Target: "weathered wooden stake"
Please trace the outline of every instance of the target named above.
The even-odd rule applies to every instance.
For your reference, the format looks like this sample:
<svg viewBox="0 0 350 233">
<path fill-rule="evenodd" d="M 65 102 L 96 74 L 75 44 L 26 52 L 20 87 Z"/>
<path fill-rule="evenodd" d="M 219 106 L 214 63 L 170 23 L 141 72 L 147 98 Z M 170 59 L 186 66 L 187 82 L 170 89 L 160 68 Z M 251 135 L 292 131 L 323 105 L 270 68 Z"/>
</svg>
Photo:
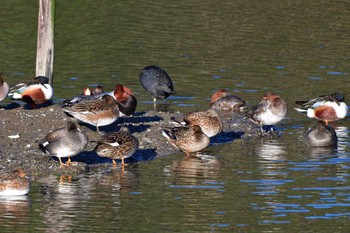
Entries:
<svg viewBox="0 0 350 233">
<path fill-rule="evenodd" d="M 54 30 L 55 8 L 55 0 L 39 0 L 38 28 L 37 41 L 37 46 L 36 69 L 36 76 L 45 76 L 49 78 L 51 86 L 53 79 L 53 72 L 54 50 Z"/>
</svg>

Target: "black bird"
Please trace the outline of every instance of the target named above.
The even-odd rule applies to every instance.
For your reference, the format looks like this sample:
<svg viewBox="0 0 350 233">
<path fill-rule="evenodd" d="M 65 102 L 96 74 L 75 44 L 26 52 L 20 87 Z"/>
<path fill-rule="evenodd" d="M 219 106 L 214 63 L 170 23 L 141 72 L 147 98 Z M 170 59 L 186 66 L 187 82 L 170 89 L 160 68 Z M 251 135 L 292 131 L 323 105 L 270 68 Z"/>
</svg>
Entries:
<svg viewBox="0 0 350 233">
<path fill-rule="evenodd" d="M 149 66 L 145 67 L 140 75 L 140 81 L 144 89 L 150 93 L 150 94 L 153 98 L 154 104 L 156 104 L 156 100 L 159 99 L 165 99 L 169 96 L 175 93 L 172 81 L 169 76 L 162 68 L 155 66 L 151 65 L 153 66 Z"/>
</svg>

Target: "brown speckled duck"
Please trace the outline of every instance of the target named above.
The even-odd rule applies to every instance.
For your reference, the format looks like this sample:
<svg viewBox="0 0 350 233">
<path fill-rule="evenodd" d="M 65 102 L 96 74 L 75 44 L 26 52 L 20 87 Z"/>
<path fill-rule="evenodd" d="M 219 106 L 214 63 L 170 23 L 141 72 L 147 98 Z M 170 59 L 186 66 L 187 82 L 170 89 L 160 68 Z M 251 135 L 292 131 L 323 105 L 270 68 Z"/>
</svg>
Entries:
<svg viewBox="0 0 350 233">
<path fill-rule="evenodd" d="M 202 132 L 206 134 L 209 137 L 213 137 L 222 132 L 223 126 L 222 122 L 219 116 L 215 110 L 213 109 L 209 109 L 207 110 L 188 113 L 184 116 L 183 120 L 185 125 L 192 126 L 196 125 L 200 126 Z"/>
<path fill-rule="evenodd" d="M 225 89 L 221 89 L 217 91 L 212 95 L 212 96 L 210 104 L 210 108 L 220 111 L 240 111 L 245 109 L 246 108 L 246 104 L 244 100 L 243 100 L 239 97 L 235 95 L 229 94 Z"/>
<path fill-rule="evenodd" d="M 166 129 L 165 128 L 162 132 L 163 136 L 174 146 L 182 150 L 188 156 L 192 153 L 201 151 L 208 147 L 210 140 L 208 136 L 202 132 L 201 127 L 197 125 L 192 125 L 190 126 L 183 126 Z"/>
<path fill-rule="evenodd" d="M 26 173 L 24 169 L 20 168 L 10 172 L 4 172 L 0 173 L 0 195 L 2 196 L 27 195 L 30 189 L 30 180 Z"/>
<path fill-rule="evenodd" d="M 39 147 L 43 152 L 47 152 L 54 156 L 58 157 L 61 167 L 68 166 L 73 163 L 71 162 L 70 157 L 71 157 L 79 153 L 85 149 L 89 141 L 86 135 L 82 132 L 80 130 L 73 122 L 67 122 L 67 126 L 62 128 L 56 129 L 50 132 L 44 137 L 38 141 Z M 68 157 L 68 160 L 66 164 L 62 163 L 61 158 L 63 157 Z"/>
<path fill-rule="evenodd" d="M 98 142 L 98 144 L 94 149 L 98 155 L 102 157 L 106 157 L 112 159 L 113 165 L 115 168 L 117 164 L 114 159 L 121 159 L 122 163 L 122 167 L 124 168 L 124 160 L 132 156 L 137 150 L 139 145 L 139 141 L 130 133 L 124 130 L 125 131 L 112 132 L 105 135 L 102 135 Z"/>
<path fill-rule="evenodd" d="M 99 127 L 109 125 L 116 121 L 118 119 L 119 113 L 118 106 L 116 101 L 111 95 L 105 95 L 100 99 L 84 100 L 72 105 L 66 105 L 62 107 L 63 111 L 69 115 L 81 121 L 89 124 L 95 126 L 99 133 Z"/>
</svg>

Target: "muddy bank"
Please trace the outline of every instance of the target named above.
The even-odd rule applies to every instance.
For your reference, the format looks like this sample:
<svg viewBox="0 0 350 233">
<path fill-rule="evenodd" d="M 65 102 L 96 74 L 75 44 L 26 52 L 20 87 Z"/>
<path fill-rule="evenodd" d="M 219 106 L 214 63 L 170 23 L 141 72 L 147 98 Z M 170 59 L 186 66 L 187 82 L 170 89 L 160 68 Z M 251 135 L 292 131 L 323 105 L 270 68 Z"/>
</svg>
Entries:
<svg viewBox="0 0 350 233">
<path fill-rule="evenodd" d="M 84 172 L 89 171 L 92 166 L 102 166 L 100 167 L 112 166 L 110 159 L 99 157 L 93 150 L 100 135 L 96 131 L 95 127 L 81 123 L 80 129 L 88 135 L 90 142 L 87 148 L 83 152 L 72 158 L 72 160 L 79 163 L 75 166 L 61 169 L 57 158 L 46 155 L 38 149 L 37 141 L 50 131 L 58 128 L 65 127 L 67 121 L 72 119 L 66 116 L 59 105 L 53 105 L 32 110 L 25 109 L 14 104 L 0 107 L 1 122 L 0 141 L 1 141 L 0 154 L 0 170 L 21 167 L 25 168 L 33 180 L 52 174 L 60 175 L 68 174 L 72 175 Z M 147 160 L 151 160 L 163 156 L 167 156 L 180 151 L 170 145 L 161 134 L 162 127 L 171 126 L 169 123 L 170 117 L 180 117 L 182 113 L 174 113 L 150 111 L 148 112 L 137 112 L 135 116 L 119 118 L 115 123 L 109 126 L 100 127 L 100 130 L 105 132 L 116 131 L 122 126 L 126 126 L 133 135 L 139 139 L 140 143 L 139 149 L 132 158 L 126 160 L 129 166 Z M 236 113 L 232 114 L 220 114 L 225 128 L 221 134 L 211 139 L 211 146 L 231 142 L 238 139 L 245 140 L 258 136 L 259 132 L 259 128 L 254 125 L 241 114 Z"/>
</svg>

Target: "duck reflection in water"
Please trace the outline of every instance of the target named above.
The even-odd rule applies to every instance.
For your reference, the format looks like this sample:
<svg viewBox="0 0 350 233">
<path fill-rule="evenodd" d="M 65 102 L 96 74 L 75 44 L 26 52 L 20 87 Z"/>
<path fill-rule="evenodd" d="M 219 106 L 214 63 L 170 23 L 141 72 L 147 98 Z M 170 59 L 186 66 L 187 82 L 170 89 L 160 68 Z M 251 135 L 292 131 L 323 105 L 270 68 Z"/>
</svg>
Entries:
<svg viewBox="0 0 350 233">
<path fill-rule="evenodd" d="M 269 161 L 280 160 L 284 160 L 286 159 L 285 156 L 287 154 L 286 147 L 284 144 L 280 143 L 276 140 L 263 140 L 262 138 L 260 147 L 257 148 L 257 153 L 259 157 L 265 160 L 271 160 Z"/>
<path fill-rule="evenodd" d="M 102 189 L 112 189 L 112 191 L 119 190 L 123 188 L 129 189 L 133 189 L 137 187 L 138 187 L 139 182 L 137 171 L 138 170 L 134 167 L 138 165 L 129 165 L 131 166 L 127 166 L 123 173 L 119 171 L 119 170 L 111 168 L 111 167 L 106 171 L 100 174 L 97 178 L 96 182 L 96 186 L 101 188 Z M 103 192 L 107 194 L 112 193 L 109 191 Z"/>
<path fill-rule="evenodd" d="M 78 217 L 77 209 L 83 208 L 86 202 L 91 199 L 91 189 L 94 187 L 89 178 L 80 177 L 69 175 L 63 175 L 59 177 L 51 175 L 37 181 L 43 184 L 42 185 L 40 190 L 42 194 L 42 198 L 41 198 L 43 205 L 47 207 L 42 215 L 45 220 L 44 221 L 50 229 L 47 230 L 50 232 L 55 232 L 72 231 L 72 227 L 76 226 L 75 222 Z"/>
<path fill-rule="evenodd" d="M 30 211 L 30 200 L 28 195 L 23 195 L 19 196 L 1 196 L 0 199 L 0 224 L 12 225 L 16 225 L 23 222 L 28 222 L 29 215 Z"/>
<path fill-rule="evenodd" d="M 215 156 L 197 153 L 196 155 L 187 156 L 183 159 L 179 161 L 174 161 L 170 166 L 165 169 L 166 172 L 173 173 L 168 177 L 176 177 L 176 180 L 184 184 L 197 184 L 203 180 L 199 178 L 204 178 L 208 179 L 213 180 L 220 178 L 219 172 L 223 166 L 222 162 L 218 160 Z"/>
</svg>

